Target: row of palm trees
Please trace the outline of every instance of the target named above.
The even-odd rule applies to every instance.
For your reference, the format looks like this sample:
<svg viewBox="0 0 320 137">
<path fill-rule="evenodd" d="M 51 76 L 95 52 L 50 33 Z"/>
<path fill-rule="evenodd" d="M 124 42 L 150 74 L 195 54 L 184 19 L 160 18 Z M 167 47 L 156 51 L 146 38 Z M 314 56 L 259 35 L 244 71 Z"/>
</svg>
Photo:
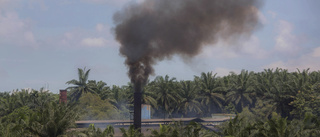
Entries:
<svg viewBox="0 0 320 137">
<path fill-rule="evenodd" d="M 212 113 L 232 113 L 241 112 L 244 107 L 249 107 L 249 109 L 258 113 L 259 110 L 264 111 L 270 116 L 272 112 L 277 112 L 283 117 L 289 117 L 289 119 L 296 117 L 302 117 L 303 115 L 297 115 L 297 112 L 308 111 L 319 114 L 319 110 L 315 110 L 315 106 L 319 106 L 319 95 L 320 71 L 298 70 L 295 72 L 289 72 L 285 69 L 278 68 L 276 69 L 266 69 L 262 72 L 250 72 L 246 70 L 242 70 L 240 74 L 231 72 L 228 76 L 218 77 L 211 72 L 203 73 L 199 76 L 195 76 L 193 81 L 178 81 L 174 78 L 170 78 L 169 75 L 156 77 L 153 81 L 149 81 L 144 87 L 142 96 L 142 103 L 149 104 L 153 107 L 153 117 L 163 118 L 172 117 L 193 117 L 195 116 L 210 117 Z M 68 81 L 67 84 L 74 85 L 68 88 L 70 92 L 71 101 L 77 101 L 85 93 L 92 93 L 97 95 L 103 100 L 109 101 L 113 106 L 119 110 L 125 108 L 131 110 L 133 105 L 133 86 L 130 82 L 129 84 L 121 87 L 113 85 L 111 88 L 103 81 L 88 80 L 90 70 L 78 69 L 79 79 Z M 306 103 L 300 103 L 304 99 Z M 307 98 L 311 100 L 305 100 Z M 316 100 L 311 103 L 312 100 Z"/>
<path fill-rule="evenodd" d="M 79 109 L 76 105 L 71 103 L 67 104 L 58 104 L 58 95 L 49 92 L 43 89 L 38 90 L 16 90 L 10 93 L 4 92 L 0 94 L 0 136 L 7 137 L 29 136 L 46 137 L 54 137 L 65 134 L 70 127 L 75 127 L 75 120 L 78 120 L 81 111 Z"/>
<path fill-rule="evenodd" d="M 290 120 L 283 118 L 275 113 L 273 113 L 271 118 L 267 119 L 261 119 L 247 112 L 242 112 L 233 119 L 227 122 L 226 122 L 219 126 L 221 132 L 219 134 L 224 136 L 237 137 L 294 137 L 318 137 L 320 134 L 320 121 L 319 117 L 314 115 L 310 113 L 306 113 L 303 119 L 297 120 L 299 119 Z"/>
<path fill-rule="evenodd" d="M 152 113 L 154 118 L 181 117 L 193 117 L 197 116 L 210 117 L 212 113 L 239 113 L 248 118 L 244 120 L 235 119 L 227 124 L 236 126 L 223 126 L 220 135 L 231 136 L 274 136 L 268 133 L 276 129 L 276 133 L 285 133 L 284 136 L 292 134 L 286 134 L 291 131 L 297 131 L 295 136 L 310 134 L 310 136 L 319 135 L 318 131 L 320 124 L 318 117 L 320 116 L 320 100 L 319 96 L 320 92 L 320 71 L 316 71 L 310 72 L 307 70 L 292 72 L 282 69 L 267 69 L 262 72 L 251 72 L 244 70 L 239 74 L 232 73 L 223 77 L 218 77 L 211 72 L 203 73 L 199 76 L 195 76 L 193 80 L 187 81 L 178 81 L 174 78 L 167 76 L 159 76 L 154 80 L 147 83 L 143 90 L 143 103 L 152 105 L 153 109 Z M 130 83 L 124 86 L 109 86 L 103 81 L 88 80 L 90 70 L 82 69 L 78 69 L 79 78 L 66 82 L 71 85 L 68 89 L 70 99 L 68 104 L 58 104 L 59 95 L 51 93 L 43 89 L 38 90 L 15 90 L 11 93 L 5 92 L 0 92 L 0 136 L 52 136 L 65 135 L 71 133 L 70 128 L 74 127 L 74 121 L 82 119 L 128 119 L 133 102 L 133 85 Z M 153 131 L 154 136 L 170 133 L 176 133 L 176 130 L 163 125 L 163 131 L 171 131 L 169 132 Z M 88 135 L 100 132 L 91 126 L 84 134 Z M 198 126 L 191 129 L 200 134 Z M 273 116 L 276 112 L 280 115 L 277 119 Z M 253 119 L 256 121 L 250 123 L 242 123 Z M 128 130 L 123 132 L 129 134 Z M 201 131 L 201 134 L 206 132 Z"/>
</svg>

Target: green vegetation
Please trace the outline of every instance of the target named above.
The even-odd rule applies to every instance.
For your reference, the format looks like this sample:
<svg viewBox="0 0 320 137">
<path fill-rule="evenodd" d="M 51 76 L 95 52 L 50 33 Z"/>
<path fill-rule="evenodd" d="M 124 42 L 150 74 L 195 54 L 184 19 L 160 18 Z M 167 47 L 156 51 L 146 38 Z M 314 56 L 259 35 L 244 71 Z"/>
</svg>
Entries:
<svg viewBox="0 0 320 137">
<path fill-rule="evenodd" d="M 209 131 L 202 128 L 201 125 L 195 122 L 190 122 L 189 124 L 185 125 L 179 122 L 174 123 L 176 124 L 170 125 L 160 125 L 160 129 L 158 130 L 151 130 L 151 136 L 154 137 L 214 137 L 219 136 L 218 134 L 212 131 Z"/>
<path fill-rule="evenodd" d="M 203 129 L 198 123 L 192 123 L 185 125 L 178 123 L 171 125 L 161 125 L 159 130 L 152 130 L 151 134 L 156 137 L 165 136 L 230 136 L 234 137 L 255 136 L 299 137 L 308 136 L 312 137 L 320 136 L 320 92 L 320 71 L 309 72 L 309 70 L 290 72 L 284 69 L 276 68 L 278 69 L 267 69 L 262 72 L 251 72 L 244 70 L 239 74 L 231 73 L 228 76 L 218 77 L 211 72 L 207 73 L 203 73 L 199 76 L 195 76 L 193 81 L 178 81 L 174 78 L 158 76 L 155 80 L 147 83 L 142 92 L 142 102 L 152 106 L 152 118 L 209 117 L 214 113 L 237 113 L 235 118 L 219 126 L 219 132 L 208 131 Z M 81 131 L 73 130 L 75 127 L 74 121 L 79 120 L 94 120 L 129 119 L 133 104 L 133 85 L 129 83 L 123 86 L 108 86 L 106 82 L 101 81 L 89 80 L 89 76 L 90 70 L 78 69 L 78 80 L 74 79 L 66 82 L 71 86 L 67 88 L 68 92 L 68 104 L 59 104 L 58 95 L 42 89 L 38 90 L 15 90 L 11 92 L 0 92 L 0 136 L 8 137 L 25 136 L 47 137 L 48 136 L 113 136 L 115 130 L 111 127 L 107 127 L 104 131 L 96 128 L 92 125 L 86 130 Z M 143 136 L 131 127 L 127 130 L 121 129 L 123 136 Z"/>
<path fill-rule="evenodd" d="M 0 107 L 1 111 L 0 116 L 1 119 L 0 124 L 0 136 L 10 137 L 25 136 L 52 137 L 65 134 L 69 128 L 74 127 L 74 122 L 78 119 L 79 115 L 79 111 L 77 105 L 70 102 L 68 105 L 64 104 L 58 104 L 57 95 L 51 93 L 42 89 L 39 91 L 34 90 L 26 91 L 28 90 L 16 91 L 12 92 L 11 94 L 7 93 L 3 93 L 0 99 L 1 103 Z"/>
</svg>

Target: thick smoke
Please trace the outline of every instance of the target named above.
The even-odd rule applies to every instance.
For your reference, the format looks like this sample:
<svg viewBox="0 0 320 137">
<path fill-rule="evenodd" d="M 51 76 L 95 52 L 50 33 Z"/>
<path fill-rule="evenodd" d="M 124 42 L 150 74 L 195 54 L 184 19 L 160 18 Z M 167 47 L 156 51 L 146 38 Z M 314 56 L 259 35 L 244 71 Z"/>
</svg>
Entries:
<svg viewBox="0 0 320 137">
<path fill-rule="evenodd" d="M 177 54 L 186 57 L 192 57 L 196 55 L 201 51 L 202 47 L 209 44 L 214 45 L 218 40 L 231 41 L 239 39 L 242 35 L 249 35 L 259 26 L 258 15 L 258 9 L 261 5 L 259 0 L 146 0 L 139 4 L 131 4 L 127 6 L 121 11 L 117 12 L 114 16 L 114 20 L 116 24 L 115 31 L 116 39 L 121 43 L 120 52 L 126 59 L 125 63 L 129 69 L 128 75 L 137 88 L 140 88 L 147 80 L 149 75 L 154 72 L 152 65 L 159 61 Z"/>
</svg>

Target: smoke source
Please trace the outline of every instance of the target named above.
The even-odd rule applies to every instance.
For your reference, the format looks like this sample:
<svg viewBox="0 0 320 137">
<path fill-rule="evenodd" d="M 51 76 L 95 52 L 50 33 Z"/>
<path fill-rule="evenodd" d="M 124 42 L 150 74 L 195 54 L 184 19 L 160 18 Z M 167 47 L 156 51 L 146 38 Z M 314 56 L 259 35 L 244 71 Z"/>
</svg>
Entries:
<svg viewBox="0 0 320 137">
<path fill-rule="evenodd" d="M 249 35 L 259 26 L 258 9 L 261 5 L 261 0 L 146 0 L 140 4 L 135 3 L 127 5 L 124 9 L 114 14 L 114 19 L 116 26 L 114 29 L 117 41 L 121 43 L 120 52 L 126 59 L 125 63 L 129 69 L 128 74 L 138 93 L 142 85 L 146 83 L 148 76 L 154 72 L 152 65 L 157 61 L 169 58 L 176 54 L 185 57 L 192 57 L 198 54 L 204 45 L 213 45 L 219 40 L 231 42 L 245 35 Z"/>
</svg>

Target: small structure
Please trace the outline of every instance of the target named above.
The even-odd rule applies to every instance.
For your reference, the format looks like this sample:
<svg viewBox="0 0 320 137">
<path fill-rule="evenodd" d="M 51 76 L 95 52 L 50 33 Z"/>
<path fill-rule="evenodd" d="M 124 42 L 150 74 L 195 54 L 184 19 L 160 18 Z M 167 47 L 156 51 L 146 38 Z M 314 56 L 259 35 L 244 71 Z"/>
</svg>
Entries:
<svg viewBox="0 0 320 137">
<path fill-rule="evenodd" d="M 141 105 L 142 117 L 141 115 L 142 119 L 151 119 L 151 105 L 143 104 Z"/>
<path fill-rule="evenodd" d="M 67 103 L 67 90 L 60 90 L 59 99 L 59 104 L 63 103 Z"/>
</svg>

